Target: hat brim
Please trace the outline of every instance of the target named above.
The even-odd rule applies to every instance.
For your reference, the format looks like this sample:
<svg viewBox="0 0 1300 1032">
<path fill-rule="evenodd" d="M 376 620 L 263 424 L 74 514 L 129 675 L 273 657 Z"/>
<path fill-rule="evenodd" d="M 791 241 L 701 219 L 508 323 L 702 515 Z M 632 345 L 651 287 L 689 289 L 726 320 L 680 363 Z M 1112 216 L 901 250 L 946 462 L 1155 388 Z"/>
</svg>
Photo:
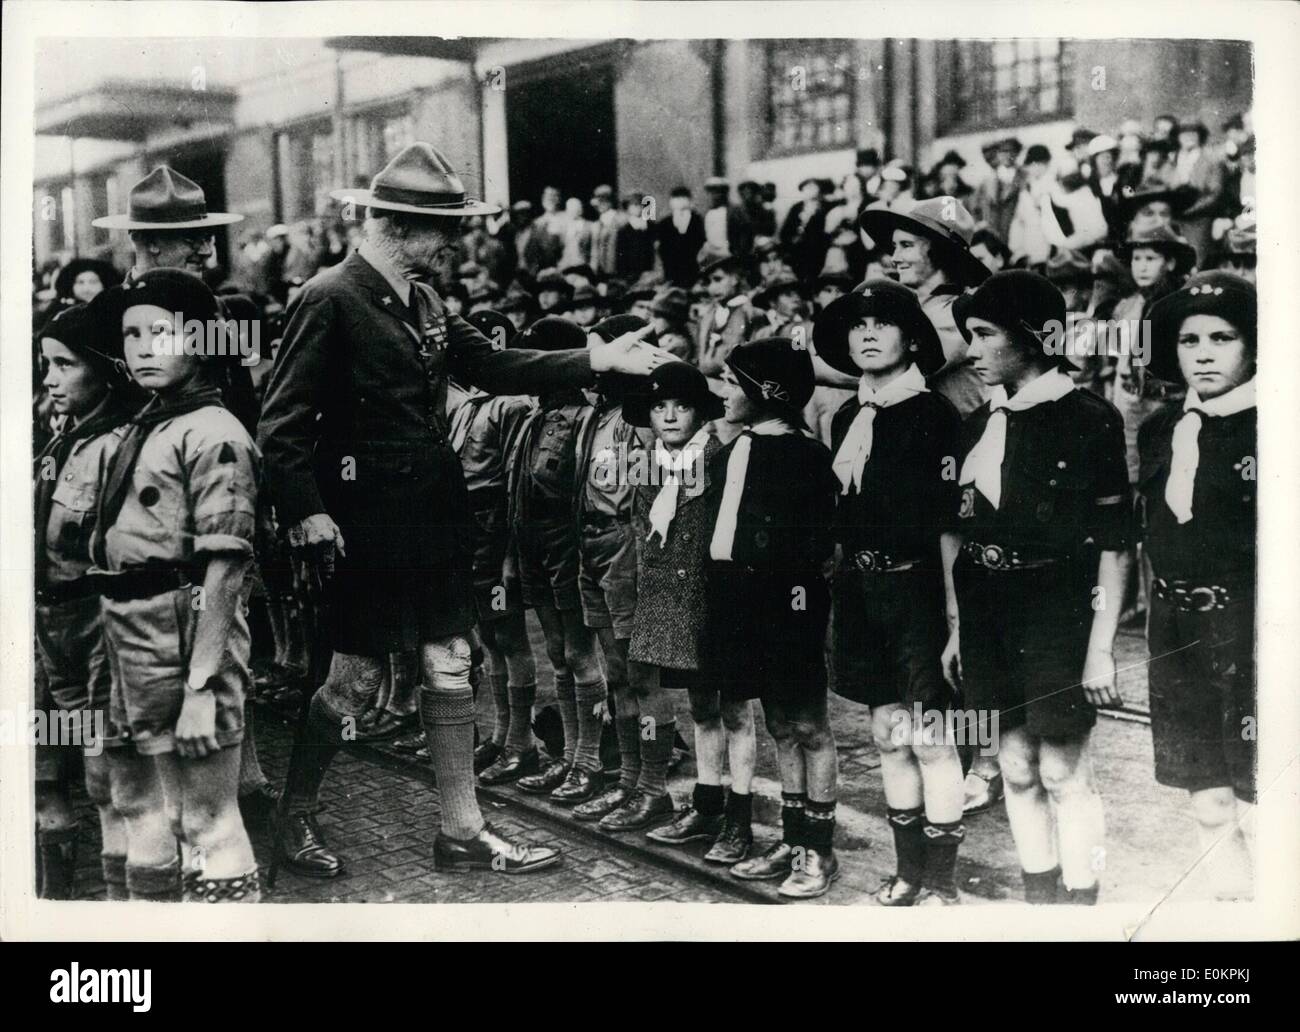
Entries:
<svg viewBox="0 0 1300 1032">
<path fill-rule="evenodd" d="M 1000 327 L 1009 334 L 1018 329 L 1008 325 L 1005 319 L 1005 313 L 992 312 L 983 307 L 975 294 L 962 294 L 955 300 L 952 309 L 953 320 L 963 339 L 969 344 L 972 338 L 967 325 L 969 318 L 977 318 L 986 320 Z M 1052 365 L 1068 372 L 1076 368 L 1068 356 L 1063 353 L 1059 355 L 1045 355 Z"/>
<path fill-rule="evenodd" d="M 939 246 L 940 263 L 950 265 L 960 277 L 963 286 L 977 286 L 991 275 L 990 270 L 971 253 L 968 247 L 957 244 L 927 224 L 902 213 L 887 209 L 869 209 L 862 212 L 858 221 L 859 228 L 873 241 L 875 248 L 887 254 L 892 251 L 892 234 L 896 229 L 921 236 Z"/>
<path fill-rule="evenodd" d="M 376 198 L 371 190 L 353 189 L 331 190 L 330 195 L 332 199 L 344 202 L 350 202 L 360 207 L 433 217 L 452 217 L 459 218 L 477 215 L 499 214 L 502 210 L 501 206 L 467 198 L 461 205 L 432 207 L 399 203 Z"/>
<path fill-rule="evenodd" d="M 943 366 L 945 359 L 941 341 L 933 324 L 920 308 L 912 318 L 901 313 L 883 297 L 849 293 L 828 305 L 815 319 L 813 339 L 817 356 L 837 371 L 857 378 L 862 372 L 849 353 L 848 337 L 850 330 L 863 318 L 869 315 L 879 316 L 897 324 L 911 343 L 917 345 L 912 359 L 923 376 L 931 376 Z"/>
<path fill-rule="evenodd" d="M 203 218 L 174 222 L 151 222 L 134 219 L 128 214 L 110 215 L 92 220 L 92 227 L 108 229 L 165 231 L 215 227 L 232 224 L 243 221 L 244 215 L 235 213 L 219 212 L 208 212 Z"/>
<path fill-rule="evenodd" d="M 810 400 L 815 389 L 815 381 L 810 381 L 806 398 L 796 401 L 786 401 L 768 398 L 763 395 L 760 383 L 744 369 L 736 367 L 733 356 L 726 359 L 726 364 L 747 397 L 757 406 L 763 410 L 779 416 L 799 427 L 806 426 L 803 416 L 803 410 Z"/>
<path fill-rule="evenodd" d="M 727 255 L 715 258 L 700 267 L 698 276 L 703 277 L 711 275 L 715 271 L 728 269 L 739 274 L 743 269 L 743 260 L 737 255 Z"/>
<path fill-rule="evenodd" d="M 699 415 L 702 423 L 722 418 L 725 410 L 723 399 L 705 388 L 702 392 L 654 392 L 646 390 L 634 390 L 623 398 L 622 417 L 629 425 L 648 429 L 652 428 L 650 413 L 655 404 L 662 400 L 671 399 L 691 404 Z"/>
<path fill-rule="evenodd" d="M 1190 315 L 1207 314 L 1219 316 L 1243 331 L 1257 332 L 1257 303 L 1251 295 L 1243 291 L 1227 291 L 1220 295 L 1207 294 L 1193 295 L 1185 288 L 1161 298 L 1153 304 L 1145 314 L 1151 326 L 1151 345 L 1147 368 L 1152 375 L 1163 381 L 1176 384 L 1186 384 L 1177 357 L 1177 336 L 1184 320 Z"/>
</svg>

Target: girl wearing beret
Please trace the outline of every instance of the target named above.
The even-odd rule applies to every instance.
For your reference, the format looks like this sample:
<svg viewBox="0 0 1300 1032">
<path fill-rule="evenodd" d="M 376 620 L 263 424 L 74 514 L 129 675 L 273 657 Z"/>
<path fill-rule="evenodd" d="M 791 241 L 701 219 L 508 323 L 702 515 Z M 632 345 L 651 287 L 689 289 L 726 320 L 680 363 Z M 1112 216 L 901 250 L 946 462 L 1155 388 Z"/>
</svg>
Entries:
<svg viewBox="0 0 1300 1032">
<path fill-rule="evenodd" d="M 944 673 L 953 685 L 963 684 L 989 734 L 998 734 L 998 760 L 1005 783 L 1008 816 L 1023 871 L 1027 902 L 1096 903 L 1105 824 L 1088 748 L 1096 706 L 1119 703 L 1112 649 L 1120 608 L 1130 524 L 1122 425 L 1115 408 L 1089 392 L 1078 390 L 1068 372 L 1068 358 L 1054 356 L 1067 316 L 1063 297 L 1044 277 L 1017 269 L 993 275 L 973 294 L 960 297 L 953 308 L 957 326 L 969 340 L 973 366 L 991 389 L 989 400 L 963 423 L 958 452 L 960 496 L 957 524 L 963 547 L 952 568 L 959 615 L 943 654 Z"/>
<path fill-rule="evenodd" d="M 132 425 L 100 479 L 99 516 L 92 549 L 100 576 L 104 627 L 113 674 L 113 718 L 136 755 L 152 758 L 162 784 L 166 816 L 182 846 L 184 895 L 189 900 L 255 902 L 260 899 L 257 865 L 236 803 L 246 694 L 249 684 L 249 632 L 241 601 L 242 584 L 252 560 L 258 455 L 247 430 L 225 405 L 220 387 L 230 344 L 215 298 L 198 277 L 178 270 L 158 268 L 106 294 L 108 313 L 120 326 L 126 364 L 134 381 L 153 396 Z"/>
<path fill-rule="evenodd" d="M 1253 284 L 1229 272 L 1200 273 L 1152 307 L 1152 374 L 1188 386 L 1185 402 L 1152 415 L 1140 429 L 1140 500 L 1146 544 L 1154 574 L 1148 631 L 1150 710 L 1157 782 L 1188 791 L 1197 828 L 1197 849 L 1204 856 L 1216 896 L 1226 899 L 1250 896 L 1251 857 L 1242 828 L 1255 800 L 1255 579 L 1257 455 L 1255 389 L 1256 355 L 1256 292 Z"/>
<path fill-rule="evenodd" d="M 860 375 L 856 394 L 832 418 L 833 470 L 841 486 L 834 530 L 840 553 L 833 585 L 835 692 L 871 708 L 872 733 L 881 754 L 883 782 L 896 855 L 897 869 L 875 896 L 885 906 L 944 905 L 960 902 L 955 879 L 957 852 L 964 836 L 962 767 L 948 717 L 952 695 L 938 663 L 946 638 L 945 607 L 955 612 L 955 598 L 945 599 L 945 566 L 950 567 L 957 540 L 948 534 L 946 565 L 940 545 L 958 501 L 955 477 L 943 478 L 956 456 L 960 416 L 948 400 L 928 388 L 925 377 L 943 366 L 944 355 L 938 335 L 913 292 L 887 279 L 872 279 L 828 307 L 815 324 L 819 355 L 834 368 Z"/>
</svg>

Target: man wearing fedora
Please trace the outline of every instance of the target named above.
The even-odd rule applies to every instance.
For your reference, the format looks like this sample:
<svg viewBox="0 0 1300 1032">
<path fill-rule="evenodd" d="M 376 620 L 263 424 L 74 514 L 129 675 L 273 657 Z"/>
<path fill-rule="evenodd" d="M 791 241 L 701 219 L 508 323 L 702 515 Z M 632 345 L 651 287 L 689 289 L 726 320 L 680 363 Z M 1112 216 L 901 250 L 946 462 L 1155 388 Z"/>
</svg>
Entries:
<svg viewBox="0 0 1300 1032">
<path fill-rule="evenodd" d="M 890 210 L 867 209 L 859 219 L 860 228 L 881 248 L 892 252 L 899 283 L 916 291 L 924 311 L 939 335 L 947 361 L 930 378 L 931 387 L 950 400 L 963 416 L 980 406 L 985 394 L 983 383 L 970 366 L 965 342 L 952 317 L 953 303 L 965 288 L 979 285 L 990 275 L 987 267 L 969 251 L 976 221 L 956 198 L 938 197 L 919 202 L 906 214 Z"/>
<path fill-rule="evenodd" d="M 497 347 L 464 320 L 446 314 L 436 292 L 421 281 L 457 243 L 463 219 L 499 209 L 470 198 L 447 159 L 426 142 L 404 148 L 374 179 L 369 190 L 335 191 L 344 205 L 366 210 L 364 243 L 343 262 L 312 278 L 292 307 L 265 400 L 259 432 L 269 491 L 294 544 L 326 554 L 334 563 L 327 590 L 333 660 L 330 675 L 312 699 L 308 722 L 295 745 L 286 787 L 288 816 L 278 840 L 287 867 L 305 875 L 330 878 L 342 874 L 343 862 L 324 844 L 315 820 L 319 788 L 351 718 L 365 711 L 386 654 L 411 648 L 420 654 L 420 710 L 440 791 L 441 831 L 435 845 L 435 863 L 442 870 L 489 869 L 517 874 L 557 862 L 556 852 L 509 842 L 485 824 L 474 794 L 470 631 L 474 625 L 472 578 L 468 560 L 469 501 L 460 464 L 447 438 L 446 401 L 448 376 L 495 393 L 528 394 L 590 385 L 599 371 L 646 375 L 668 357 L 631 334 L 586 350 L 550 354 Z"/>
</svg>

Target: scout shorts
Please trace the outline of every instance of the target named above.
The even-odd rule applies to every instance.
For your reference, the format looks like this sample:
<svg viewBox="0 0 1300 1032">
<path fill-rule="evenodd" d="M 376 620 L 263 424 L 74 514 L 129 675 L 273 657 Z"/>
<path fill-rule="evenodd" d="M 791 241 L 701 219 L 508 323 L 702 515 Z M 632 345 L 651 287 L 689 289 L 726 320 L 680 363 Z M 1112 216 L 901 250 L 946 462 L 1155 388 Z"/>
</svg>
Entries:
<svg viewBox="0 0 1300 1032">
<path fill-rule="evenodd" d="M 520 589 L 524 605 L 530 607 L 540 605 L 551 606 L 560 611 L 576 610 L 580 607 L 578 580 L 579 561 L 577 531 L 570 520 L 550 523 L 533 523 L 519 529 L 517 535 Z"/>
<path fill-rule="evenodd" d="M 191 585 L 143 599 L 124 601 L 103 599 L 104 635 L 112 671 L 111 719 L 126 740 L 143 756 L 175 751 L 174 730 L 181 711 L 198 614 Z M 249 629 L 242 606 L 237 608 L 232 622 L 222 665 L 212 683 L 216 701 L 216 739 L 222 748 L 240 743 L 244 735 L 244 702 L 249 681 Z"/>
<path fill-rule="evenodd" d="M 897 703 L 942 709 L 948 706 L 953 695 L 943 678 L 939 660 L 947 638 L 942 573 L 936 569 L 920 568 L 889 573 L 874 573 L 848 569 L 837 575 L 833 583 L 832 648 L 835 693 L 871 707 Z"/>
<path fill-rule="evenodd" d="M 637 594 L 637 562 L 635 533 L 631 524 L 616 521 L 600 529 L 583 529 L 580 539 L 580 561 L 579 584 L 584 624 L 591 629 L 612 628 L 617 639 L 630 639 L 633 633 Z"/>
<path fill-rule="evenodd" d="M 93 732 L 97 727 L 103 729 L 105 745 L 121 744 L 109 720 L 111 685 L 111 675 L 101 627 L 100 602 L 98 594 L 54 604 L 37 604 L 35 626 L 38 663 L 44 678 L 48 699 L 61 711 L 79 715 L 77 719 L 85 722 L 81 732 L 83 744 L 89 742 L 87 731 Z M 38 696 L 37 705 L 43 707 L 47 703 Z"/>
<path fill-rule="evenodd" d="M 1096 711 L 1087 699 L 1081 684 L 1092 620 L 1091 589 L 1095 581 L 1096 564 L 1063 562 L 1035 569 L 992 571 L 979 567 L 963 554 L 954 567 L 961 623 L 960 636 L 965 701 L 969 705 L 996 715 L 1000 733 L 1022 726 L 1036 737 L 1065 738 L 1082 736 L 1095 725 Z"/>
<path fill-rule="evenodd" d="M 1193 792 L 1218 787 L 1232 787 L 1238 799 L 1255 802 L 1255 741 L 1256 693 L 1254 647 L 1254 605 L 1251 597 L 1208 612 L 1182 612 L 1164 598 L 1152 597 L 1148 631 L 1149 651 L 1149 697 L 1156 780 L 1161 784 Z"/>
<path fill-rule="evenodd" d="M 523 604 L 519 586 L 512 583 L 508 589 L 503 585 L 503 567 L 509 545 L 509 530 L 504 499 L 501 505 L 474 510 L 472 532 L 474 601 L 479 620 L 486 623 L 522 611 Z"/>
</svg>

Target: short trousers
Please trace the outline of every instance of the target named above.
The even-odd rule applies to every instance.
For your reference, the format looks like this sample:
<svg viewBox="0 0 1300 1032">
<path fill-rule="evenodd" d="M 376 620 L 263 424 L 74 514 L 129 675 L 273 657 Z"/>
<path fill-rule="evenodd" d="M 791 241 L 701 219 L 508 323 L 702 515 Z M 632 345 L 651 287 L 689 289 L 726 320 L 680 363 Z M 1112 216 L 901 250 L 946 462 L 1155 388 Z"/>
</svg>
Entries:
<svg viewBox="0 0 1300 1032">
<path fill-rule="evenodd" d="M 919 568 L 887 573 L 874 573 L 848 569 L 838 574 L 833 582 L 832 653 L 835 692 L 840 696 L 873 707 L 897 703 L 944 709 L 952 702 L 952 694 L 942 676 L 940 659 L 947 637 L 943 580 L 939 568 Z"/>
<path fill-rule="evenodd" d="M 112 672 L 111 721 L 120 734 L 142 756 L 175 751 L 174 730 L 181 711 L 198 614 L 193 605 L 195 587 L 186 586 L 143 599 L 124 601 L 102 599 L 104 636 Z M 222 748 L 240 743 L 244 734 L 244 705 L 250 678 L 249 671 L 250 639 L 246 616 L 241 605 L 235 611 L 220 668 L 210 682 L 216 703 L 216 740 Z"/>
<path fill-rule="evenodd" d="M 509 544 L 509 529 L 504 501 L 501 506 L 486 507 L 472 511 L 473 587 L 474 602 L 479 620 L 486 623 L 523 611 L 523 602 L 519 586 L 513 582 L 508 588 L 503 582 L 503 568 Z"/>
<path fill-rule="evenodd" d="M 1095 724 L 1096 710 L 1088 701 L 1081 684 L 1092 620 L 1091 589 L 1095 582 L 1096 564 L 1063 562 L 1046 567 L 994 572 L 978 566 L 963 554 L 954 567 L 961 623 L 960 636 L 965 704 L 996 715 L 999 733 L 1021 727 L 1036 737 L 1067 738 L 1084 736 Z"/>
<path fill-rule="evenodd" d="M 118 736 L 110 726 L 110 703 L 112 680 L 102 629 L 99 596 L 92 595 L 56 604 L 37 604 L 35 624 L 38 663 L 43 673 L 49 700 L 61 711 L 78 715 L 78 720 L 87 722 L 80 732 L 82 742 L 88 742 L 87 731 L 103 733 L 105 746 L 118 743 Z M 38 707 L 46 704 L 38 697 Z"/>
<path fill-rule="evenodd" d="M 576 527 L 570 520 L 550 523 L 533 523 L 518 529 L 516 538 L 519 564 L 519 577 L 522 600 L 525 606 L 551 606 L 560 611 L 577 610 L 580 606 L 580 594 L 578 584 L 579 553 Z"/>
<path fill-rule="evenodd" d="M 617 639 L 630 639 L 633 633 L 637 596 L 637 560 L 635 532 L 630 523 L 614 522 L 600 530 L 584 528 L 581 533 L 579 550 L 580 556 L 579 584 L 584 623 L 590 629 L 612 628 Z"/>
<path fill-rule="evenodd" d="M 1250 597 L 1210 612 L 1183 612 L 1164 599 L 1152 597 L 1149 621 L 1149 699 L 1156 780 L 1161 784 L 1194 792 L 1210 788 L 1231 787 L 1239 799 L 1254 803 L 1256 759 L 1255 732 L 1256 705 L 1254 600 Z"/>
</svg>

